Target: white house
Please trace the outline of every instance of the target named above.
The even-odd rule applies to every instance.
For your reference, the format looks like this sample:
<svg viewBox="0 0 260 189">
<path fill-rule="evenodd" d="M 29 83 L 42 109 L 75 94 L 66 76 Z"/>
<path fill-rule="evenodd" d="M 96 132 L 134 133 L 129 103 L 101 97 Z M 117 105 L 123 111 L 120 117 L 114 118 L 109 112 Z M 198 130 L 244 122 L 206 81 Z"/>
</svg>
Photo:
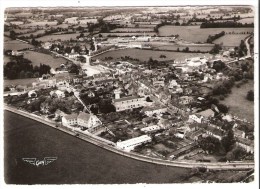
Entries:
<svg viewBox="0 0 260 189">
<path fill-rule="evenodd" d="M 204 117 L 200 116 L 200 117 L 194 114 L 190 115 L 189 116 L 189 122 L 194 122 L 194 121 L 198 123 L 202 123 L 202 118 Z"/>
<path fill-rule="evenodd" d="M 62 124 L 65 126 L 73 126 L 77 125 L 77 114 L 68 114 L 70 115 L 66 115 L 62 117 Z"/>
<path fill-rule="evenodd" d="M 95 115 L 83 112 L 79 113 L 79 114 L 77 118 L 77 122 L 78 126 L 89 129 L 92 131 L 94 131 L 98 129 L 98 126 L 102 125 L 101 124 L 100 120 L 95 116 Z"/>
<path fill-rule="evenodd" d="M 121 149 L 126 151 L 130 151 L 134 149 L 135 147 L 152 141 L 152 138 L 150 136 L 146 135 L 144 135 L 134 138 L 129 139 L 121 142 L 118 142 L 116 143 L 117 147 Z"/>
<path fill-rule="evenodd" d="M 37 97 L 37 94 L 35 90 L 32 90 L 28 92 L 28 96 L 29 98 L 33 97 Z"/>
</svg>

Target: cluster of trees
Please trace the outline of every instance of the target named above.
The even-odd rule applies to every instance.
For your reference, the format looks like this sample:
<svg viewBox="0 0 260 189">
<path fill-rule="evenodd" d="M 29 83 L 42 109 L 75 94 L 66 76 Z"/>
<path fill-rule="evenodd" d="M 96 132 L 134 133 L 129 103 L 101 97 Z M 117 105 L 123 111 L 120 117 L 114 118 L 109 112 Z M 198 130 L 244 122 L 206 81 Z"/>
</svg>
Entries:
<svg viewBox="0 0 260 189">
<path fill-rule="evenodd" d="M 210 154 L 225 154 L 225 156 L 222 160 L 222 161 L 226 161 L 227 160 L 232 161 L 239 160 L 246 155 L 246 154 L 245 150 L 235 145 L 236 141 L 235 140 L 234 134 L 231 126 L 226 132 L 226 135 L 220 140 L 211 136 L 207 136 L 209 137 L 199 139 L 198 143 L 199 145 L 202 149 Z"/>
<path fill-rule="evenodd" d="M 246 98 L 250 101 L 254 101 L 254 92 L 255 91 L 252 90 L 248 91 L 247 96 Z"/>
<path fill-rule="evenodd" d="M 109 33 L 111 29 L 112 30 L 115 29 L 117 26 L 114 24 L 108 23 L 103 20 L 103 18 L 99 18 L 97 23 L 93 24 L 94 23 L 87 23 L 88 25 L 88 30 L 91 34 L 92 32 L 93 34 L 94 30 L 99 29 L 99 32 L 104 33 Z"/>
<path fill-rule="evenodd" d="M 245 43 L 244 40 L 241 40 L 240 45 L 239 46 L 234 48 L 235 52 L 235 56 L 242 57 L 246 55 L 247 53 L 247 48 Z"/>
<path fill-rule="evenodd" d="M 211 50 L 208 52 L 211 54 L 217 54 L 221 51 L 219 50 L 222 50 L 222 48 L 220 44 L 215 44 Z"/>
<path fill-rule="evenodd" d="M 234 86 L 235 82 L 235 78 L 233 77 L 232 77 L 228 80 L 224 80 L 224 81 L 219 83 L 213 87 L 213 95 L 226 95 L 226 94 L 231 92 L 231 88 Z"/>
<path fill-rule="evenodd" d="M 218 61 L 214 61 L 213 64 L 212 68 L 216 70 L 216 72 L 219 72 L 226 68 L 226 64 L 220 60 L 216 60 Z"/>
<path fill-rule="evenodd" d="M 214 35 L 213 36 L 209 35 L 206 41 L 207 43 L 211 43 L 215 40 L 225 35 L 225 32 L 223 31 L 219 33 Z"/>
<path fill-rule="evenodd" d="M 5 65 L 4 66 L 4 76 L 9 79 L 15 79 L 28 78 L 39 77 L 43 75 L 44 74 L 50 73 L 50 71 L 51 67 L 47 65 L 43 64 L 40 64 L 40 66 L 33 66 L 31 61 L 27 59 L 23 58 L 23 56 L 16 56 L 18 57 L 14 57 L 13 61 L 9 62 Z"/>
<path fill-rule="evenodd" d="M 68 72 L 71 73 L 73 73 L 77 75 L 79 74 L 81 68 L 80 67 L 80 66 L 73 63 L 68 67 Z"/>
<path fill-rule="evenodd" d="M 245 23 L 245 24 L 239 22 L 227 21 L 225 22 L 203 22 L 200 27 L 201 28 L 234 28 L 249 27 L 254 27 L 254 23 L 249 24 Z"/>
</svg>

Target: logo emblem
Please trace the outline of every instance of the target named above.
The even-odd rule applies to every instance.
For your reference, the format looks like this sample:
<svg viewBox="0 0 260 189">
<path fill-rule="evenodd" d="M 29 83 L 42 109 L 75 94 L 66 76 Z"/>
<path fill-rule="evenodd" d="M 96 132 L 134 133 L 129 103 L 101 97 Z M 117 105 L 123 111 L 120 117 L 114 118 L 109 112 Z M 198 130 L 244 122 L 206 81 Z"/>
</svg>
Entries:
<svg viewBox="0 0 260 189">
<path fill-rule="evenodd" d="M 34 165 L 38 167 L 41 165 L 44 166 L 49 164 L 55 161 L 56 159 L 57 161 L 57 157 L 46 157 L 42 160 L 38 160 L 37 158 L 22 158 L 23 161 L 28 163 L 32 165 Z"/>
</svg>

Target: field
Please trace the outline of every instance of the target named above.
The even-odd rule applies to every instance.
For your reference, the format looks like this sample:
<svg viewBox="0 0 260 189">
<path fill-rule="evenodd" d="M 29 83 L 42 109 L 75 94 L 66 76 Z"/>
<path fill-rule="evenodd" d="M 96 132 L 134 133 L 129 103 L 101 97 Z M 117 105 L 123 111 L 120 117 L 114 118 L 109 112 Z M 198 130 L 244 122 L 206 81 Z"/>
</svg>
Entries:
<svg viewBox="0 0 260 189">
<path fill-rule="evenodd" d="M 231 35 L 227 34 L 213 41 L 213 43 L 218 44 L 224 43 L 222 44 L 225 46 L 232 46 L 234 47 L 239 46 L 239 45 L 242 39 L 243 40 L 249 35 L 247 34 L 239 34 Z"/>
<path fill-rule="evenodd" d="M 37 81 L 38 78 L 25 78 L 27 79 L 22 79 L 8 80 L 4 80 L 4 86 L 17 85 L 21 85 L 32 86 L 32 83 L 36 81 Z"/>
<path fill-rule="evenodd" d="M 233 86 L 232 93 L 224 100 L 220 102 L 230 107 L 229 113 L 230 113 L 233 115 L 237 116 L 241 119 L 246 119 L 252 123 L 253 123 L 254 119 L 254 102 L 248 101 L 246 98 L 247 92 L 254 89 L 254 84 L 252 80 L 249 80 L 249 82 L 245 84 L 243 84 L 240 88 L 234 87 Z"/>
<path fill-rule="evenodd" d="M 244 18 L 238 21 L 239 22 L 245 24 L 245 23 L 249 24 L 250 23 L 254 23 L 254 18 Z"/>
<path fill-rule="evenodd" d="M 33 46 L 29 44 L 21 42 L 16 40 L 11 40 L 13 41 L 8 41 L 4 43 L 4 49 L 7 50 L 21 50 L 27 48 L 33 48 Z"/>
<path fill-rule="evenodd" d="M 70 40 L 71 38 L 75 40 L 78 35 L 79 37 L 79 33 L 72 33 L 74 34 L 69 34 L 53 35 L 49 35 L 38 38 L 36 39 L 44 42 L 59 40 L 64 41 Z"/>
<path fill-rule="evenodd" d="M 120 59 L 120 57 L 130 56 L 130 57 L 139 59 L 141 61 L 148 61 L 151 56 L 152 58 L 160 61 L 167 60 L 183 60 L 187 58 L 201 56 L 201 57 L 208 56 L 206 57 L 210 56 L 209 54 L 195 53 L 190 53 L 174 52 L 154 51 L 150 50 L 132 49 L 124 49 L 122 50 L 112 51 L 96 56 L 95 58 L 99 59 L 103 59 L 110 56 L 114 58 L 114 60 L 116 59 Z M 164 55 L 167 57 L 165 58 L 160 58 L 160 55 Z"/>
<path fill-rule="evenodd" d="M 65 63 L 67 60 L 63 58 L 54 58 L 53 56 L 45 54 L 32 51 L 28 51 L 24 54 L 24 58 L 26 58 L 32 61 L 32 63 L 35 67 L 35 65 L 40 65 L 40 63 L 44 64 L 49 65 L 53 68 L 56 68 L 60 66 L 60 64 Z"/>
<path fill-rule="evenodd" d="M 222 32 L 220 31 L 231 32 L 235 31 L 233 32 L 237 33 L 244 32 L 250 31 L 248 32 L 253 32 L 254 28 L 208 28 L 200 29 L 200 26 L 164 26 L 159 28 L 159 35 L 162 36 L 167 36 L 179 34 L 179 39 L 182 39 L 186 41 L 197 42 L 205 42 L 207 39 L 209 35 L 213 35 Z"/>
<path fill-rule="evenodd" d="M 37 31 L 30 33 L 29 33 L 18 35 L 18 37 L 23 37 L 21 36 L 28 37 L 32 35 L 35 37 L 39 34 L 44 34 L 45 32 L 45 30 L 37 30 Z"/>
<path fill-rule="evenodd" d="M 11 61 L 10 57 L 9 56 L 5 56 L 4 54 L 4 64 L 6 64 L 6 63 Z"/>
<path fill-rule="evenodd" d="M 192 46 L 190 45 L 185 46 L 183 45 L 163 45 L 159 46 L 154 46 L 157 48 L 161 50 L 177 50 L 179 47 L 180 52 L 181 51 L 187 47 L 188 47 L 190 51 L 198 51 L 198 50 L 202 52 L 209 51 L 213 48 L 213 45 L 205 45 L 207 46 L 201 45 Z"/>
<path fill-rule="evenodd" d="M 109 35 L 112 36 L 141 36 L 145 35 L 141 32 L 135 33 L 136 32 L 132 32 L 130 33 L 101 33 L 103 37 L 105 37 Z M 154 32 L 145 32 L 146 37 L 147 35 L 152 36 L 156 35 L 156 33 Z"/>
<path fill-rule="evenodd" d="M 46 21 L 42 21 L 40 22 L 34 22 L 26 24 L 23 24 L 22 27 L 25 27 L 38 26 L 36 25 L 41 26 L 45 26 L 46 24 L 50 26 L 52 26 L 57 25 L 57 21 L 50 22 Z"/>
<path fill-rule="evenodd" d="M 151 32 L 155 31 L 151 28 L 117 28 L 116 29 L 109 31 L 114 33 L 115 32 Z"/>
</svg>

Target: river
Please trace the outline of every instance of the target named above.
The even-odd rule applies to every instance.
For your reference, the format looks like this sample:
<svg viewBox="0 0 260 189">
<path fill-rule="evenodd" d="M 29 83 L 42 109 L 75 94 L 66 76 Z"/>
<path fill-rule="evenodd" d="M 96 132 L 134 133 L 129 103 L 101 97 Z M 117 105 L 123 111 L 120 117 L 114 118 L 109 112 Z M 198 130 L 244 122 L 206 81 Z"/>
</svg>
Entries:
<svg viewBox="0 0 260 189">
<path fill-rule="evenodd" d="M 60 131 L 24 117 L 4 110 L 4 154 L 5 182 L 11 184 L 109 184 L 140 183 L 176 183 L 185 182 L 184 179 L 190 170 L 182 168 L 169 167 L 142 162 L 118 155 L 81 140 L 73 136 L 64 133 Z M 36 158 L 41 160 L 45 157 L 57 157 L 57 160 L 45 166 L 35 166 L 23 161 L 22 158 Z"/>
</svg>

